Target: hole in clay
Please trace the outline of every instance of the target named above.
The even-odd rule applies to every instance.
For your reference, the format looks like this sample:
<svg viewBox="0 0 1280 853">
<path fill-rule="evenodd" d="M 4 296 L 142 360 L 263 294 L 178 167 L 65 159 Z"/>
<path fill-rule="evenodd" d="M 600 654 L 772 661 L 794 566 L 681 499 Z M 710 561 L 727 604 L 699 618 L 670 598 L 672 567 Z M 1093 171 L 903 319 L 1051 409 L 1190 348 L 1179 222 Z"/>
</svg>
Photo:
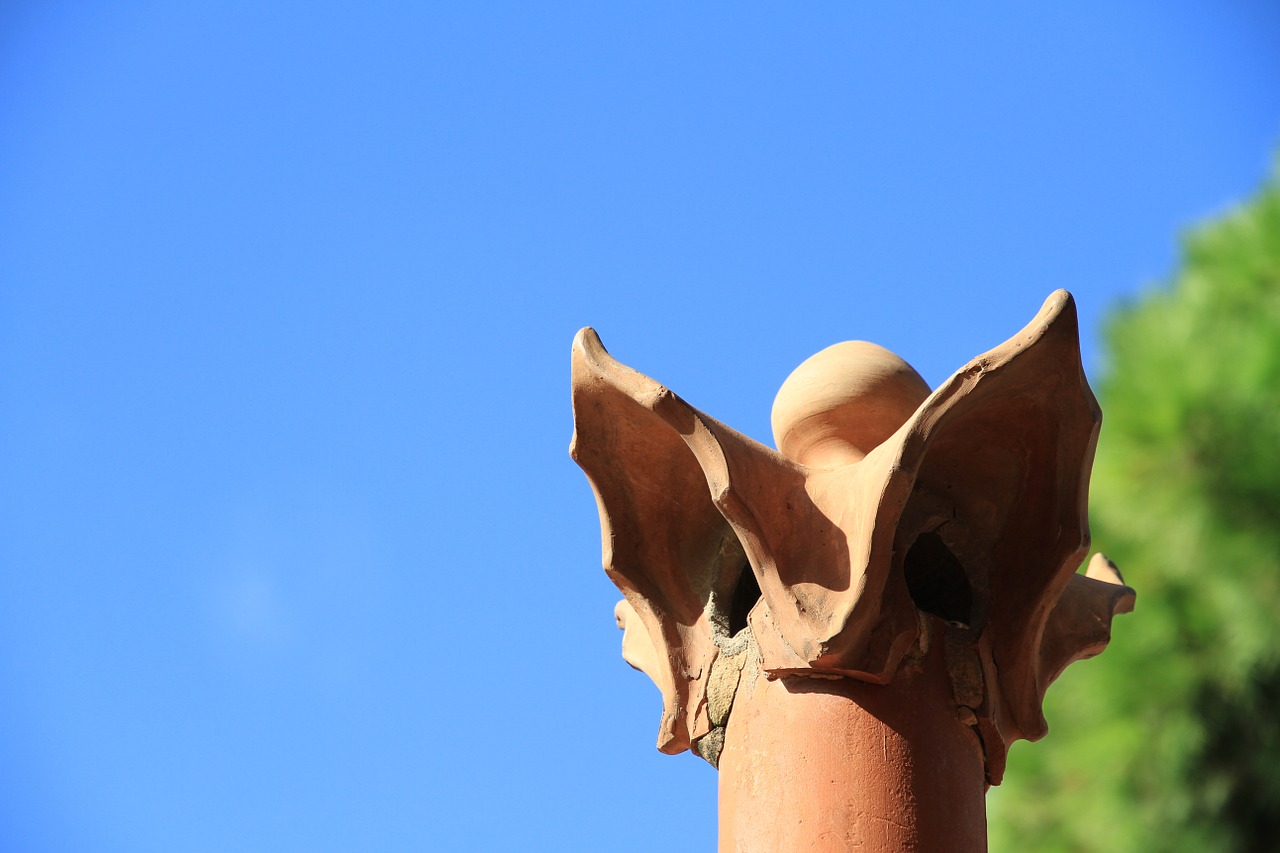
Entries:
<svg viewBox="0 0 1280 853">
<path fill-rule="evenodd" d="M 735 636 L 747 626 L 747 618 L 750 611 L 761 596 L 761 591 L 753 572 L 749 564 L 744 564 L 733 593 L 729 616 L 729 630 L 730 636 Z"/>
<path fill-rule="evenodd" d="M 972 591 L 963 566 L 938 535 L 932 531 L 920 535 L 909 549 L 904 562 L 904 572 L 908 590 L 918 609 L 966 627 L 970 624 L 972 607 Z"/>
</svg>

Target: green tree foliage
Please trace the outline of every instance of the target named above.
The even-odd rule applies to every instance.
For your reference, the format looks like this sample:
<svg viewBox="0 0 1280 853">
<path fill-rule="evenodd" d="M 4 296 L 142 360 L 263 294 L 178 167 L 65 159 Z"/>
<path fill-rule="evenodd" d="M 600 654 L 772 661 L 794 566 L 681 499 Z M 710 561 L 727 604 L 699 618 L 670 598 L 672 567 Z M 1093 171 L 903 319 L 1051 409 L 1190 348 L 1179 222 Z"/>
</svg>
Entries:
<svg viewBox="0 0 1280 853">
<path fill-rule="evenodd" d="M 1045 711 L 1052 729 L 1044 744 L 1014 746 L 1006 784 L 990 793 L 993 851 L 1259 851 L 1280 849 L 1280 495 L 1280 171 L 1251 202 L 1193 233 L 1185 242 L 1181 270 L 1170 285 L 1113 312 L 1105 332 L 1109 361 L 1098 391 L 1105 417 L 1090 493 L 1093 542 L 1116 561 L 1138 594 L 1136 613 L 1116 619 L 1112 645 L 1098 659 L 1074 666 L 1050 691 Z"/>
</svg>

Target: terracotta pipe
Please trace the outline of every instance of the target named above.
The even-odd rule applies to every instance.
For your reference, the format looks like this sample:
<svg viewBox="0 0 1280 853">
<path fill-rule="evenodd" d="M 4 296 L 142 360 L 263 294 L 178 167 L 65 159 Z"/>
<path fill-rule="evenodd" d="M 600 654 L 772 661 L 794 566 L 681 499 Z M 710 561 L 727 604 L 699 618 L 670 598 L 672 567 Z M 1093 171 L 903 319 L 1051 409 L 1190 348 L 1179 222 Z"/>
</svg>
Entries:
<svg viewBox="0 0 1280 853">
<path fill-rule="evenodd" d="M 762 672 L 738 690 L 719 763 L 719 850 L 724 851 L 934 851 L 977 853 L 986 850 L 985 781 L 982 753 L 970 729 L 956 719 L 950 681 L 940 653 L 935 652 L 885 686 L 845 678 L 827 679 L 795 676 L 771 679 Z"/>
</svg>

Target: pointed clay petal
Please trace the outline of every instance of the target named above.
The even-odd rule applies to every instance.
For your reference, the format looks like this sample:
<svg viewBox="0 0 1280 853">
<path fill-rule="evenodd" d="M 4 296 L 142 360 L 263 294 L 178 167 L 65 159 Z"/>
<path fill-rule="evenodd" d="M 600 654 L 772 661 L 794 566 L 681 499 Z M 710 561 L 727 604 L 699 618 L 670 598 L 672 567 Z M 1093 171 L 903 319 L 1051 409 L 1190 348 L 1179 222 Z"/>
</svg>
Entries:
<svg viewBox="0 0 1280 853">
<path fill-rule="evenodd" d="M 1101 554 L 1095 554 L 1085 575 L 1073 574 L 1050 614 L 1040 645 L 1040 672 L 1046 687 L 1061 674 L 1070 663 L 1098 655 L 1110 641 L 1112 620 L 1116 614 L 1132 612 L 1136 596 L 1135 591 L 1124 585 L 1114 565 Z"/>
<path fill-rule="evenodd" d="M 924 540 L 932 551 L 945 548 L 963 568 L 964 579 L 943 578 L 955 588 L 928 589 L 933 580 L 925 574 L 913 594 L 970 605 L 968 619 L 989 658 L 986 668 L 999 682 L 987 684 L 989 715 L 995 718 L 1005 741 L 1038 737 L 1046 730 L 1040 704 L 1048 681 L 1041 669 L 1040 638 L 1046 621 L 1089 544 L 1086 514 L 1087 487 L 1101 414 L 1081 368 L 1074 302 L 1066 291 L 1056 291 L 1029 325 L 1007 342 L 970 362 L 933 393 L 899 434 L 898 467 L 911 482 L 911 493 L 898 518 L 878 518 L 876 536 L 891 519 L 896 527 L 895 551 L 910 579 L 915 545 Z"/>
<path fill-rule="evenodd" d="M 768 546 L 774 567 L 771 578 L 761 580 L 762 589 L 776 590 L 767 612 L 753 611 L 752 620 L 767 670 L 776 675 L 813 669 L 877 683 L 888 682 L 919 633 L 919 622 L 915 608 L 893 564 L 893 522 L 909 492 L 909 481 L 892 473 L 893 457 L 877 449 L 859 462 L 842 468 L 808 472 L 804 495 L 771 509 L 766 495 L 753 501 L 777 527 Z M 884 504 L 895 506 L 883 526 L 889 535 L 875 533 Z M 785 649 L 771 639 L 776 635 L 787 639 Z"/>
<path fill-rule="evenodd" d="M 711 729 L 703 698 L 716 648 L 704 611 L 719 562 L 726 559 L 726 543 L 733 543 L 733 533 L 710 500 L 701 470 L 682 440 L 652 409 L 656 402 L 671 394 L 656 382 L 617 363 L 607 354 L 593 330 L 585 329 L 575 339 L 572 357 L 572 390 L 575 431 L 569 452 L 589 477 L 600 511 L 603 565 L 641 623 L 641 632 L 651 645 L 653 662 L 644 668 L 662 692 L 664 708 L 658 743 L 663 752 L 677 753 Z"/>
<path fill-rule="evenodd" d="M 756 576 L 765 607 L 752 610 L 751 620 L 766 670 L 776 673 L 817 668 L 879 683 L 887 681 L 916 636 L 918 621 L 908 598 L 882 600 L 883 576 L 866 577 L 859 568 L 866 564 L 862 524 L 843 530 L 833 519 L 862 504 L 867 486 L 878 492 L 873 466 L 853 466 L 831 474 L 809 471 L 772 450 L 674 399 L 660 408 L 674 429 L 680 432 L 702 467 L 715 505 L 732 526 Z"/>
</svg>

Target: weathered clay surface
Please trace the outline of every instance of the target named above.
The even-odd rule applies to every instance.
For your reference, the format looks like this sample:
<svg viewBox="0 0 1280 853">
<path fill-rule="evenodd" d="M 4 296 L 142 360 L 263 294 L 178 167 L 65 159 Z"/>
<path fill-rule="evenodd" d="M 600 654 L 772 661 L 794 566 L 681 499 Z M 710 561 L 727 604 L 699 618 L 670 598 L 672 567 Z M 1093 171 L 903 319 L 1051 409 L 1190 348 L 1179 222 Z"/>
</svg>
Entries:
<svg viewBox="0 0 1280 853">
<path fill-rule="evenodd" d="M 778 453 L 710 418 L 653 380 L 614 361 L 590 328 L 579 333 L 573 348 L 574 457 L 588 475 L 599 504 L 606 571 L 625 596 L 616 614 L 625 632 L 624 657 L 656 682 L 665 702 L 658 747 L 669 753 L 691 747 L 722 768 L 722 841 L 751 838 L 749 849 L 800 849 L 769 846 L 751 808 L 741 808 L 747 778 L 754 797 L 782 797 L 798 783 L 781 769 L 796 754 L 815 776 L 802 784 L 857 788 L 860 814 L 893 823 L 892 807 L 870 807 L 878 784 L 919 803 L 943 794 L 920 776 L 913 749 L 929 749 L 978 793 L 1001 780 L 1008 744 L 1046 732 L 1041 706 L 1046 687 L 1071 661 L 1098 653 L 1108 641 L 1112 615 L 1132 609 L 1133 594 L 1106 559 L 1096 555 L 1086 575 L 1075 574 L 1089 546 L 1085 506 L 1100 413 L 1081 369 L 1074 303 L 1060 290 L 1019 334 L 965 366 L 934 391 L 899 357 L 870 343 L 854 342 L 832 346 L 801 365 L 781 388 L 772 414 Z M 871 836 L 840 818 L 831 850 Z M 951 793 L 962 812 L 938 821 L 967 820 L 972 798 Z M 817 835 L 773 840 L 823 850 Z M 877 730 L 885 739 L 880 759 L 865 753 Z M 928 832 L 914 818 L 907 834 Z"/>
</svg>

